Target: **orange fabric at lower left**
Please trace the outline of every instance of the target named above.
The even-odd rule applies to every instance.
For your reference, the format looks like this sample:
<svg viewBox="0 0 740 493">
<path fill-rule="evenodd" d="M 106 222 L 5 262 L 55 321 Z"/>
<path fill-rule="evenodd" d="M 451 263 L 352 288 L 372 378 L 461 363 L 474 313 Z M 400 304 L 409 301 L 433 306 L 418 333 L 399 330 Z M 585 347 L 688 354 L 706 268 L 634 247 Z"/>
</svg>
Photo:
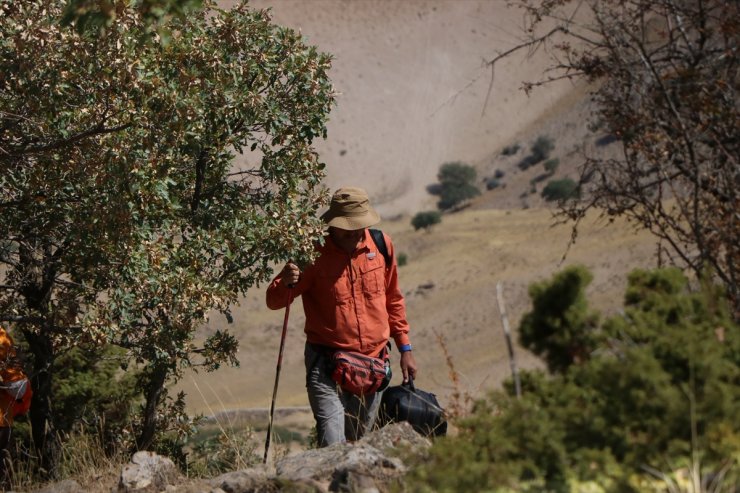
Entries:
<svg viewBox="0 0 740 493">
<path fill-rule="evenodd" d="M 0 427 L 12 426 L 15 416 L 27 413 L 31 405 L 32 392 L 30 382 L 21 367 L 12 339 L 5 329 L 0 326 Z"/>
</svg>

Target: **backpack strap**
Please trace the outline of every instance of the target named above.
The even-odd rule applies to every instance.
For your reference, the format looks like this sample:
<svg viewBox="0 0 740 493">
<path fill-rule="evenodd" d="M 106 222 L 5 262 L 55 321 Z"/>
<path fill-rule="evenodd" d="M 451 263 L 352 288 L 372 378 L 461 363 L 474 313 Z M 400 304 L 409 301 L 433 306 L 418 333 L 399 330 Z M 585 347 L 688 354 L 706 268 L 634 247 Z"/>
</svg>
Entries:
<svg viewBox="0 0 740 493">
<path fill-rule="evenodd" d="M 375 229 L 369 229 L 372 238 L 377 248 L 382 255 L 385 261 L 386 265 L 386 269 L 390 269 L 392 262 L 392 258 L 389 253 L 387 247 L 384 236 L 381 230 Z"/>
</svg>

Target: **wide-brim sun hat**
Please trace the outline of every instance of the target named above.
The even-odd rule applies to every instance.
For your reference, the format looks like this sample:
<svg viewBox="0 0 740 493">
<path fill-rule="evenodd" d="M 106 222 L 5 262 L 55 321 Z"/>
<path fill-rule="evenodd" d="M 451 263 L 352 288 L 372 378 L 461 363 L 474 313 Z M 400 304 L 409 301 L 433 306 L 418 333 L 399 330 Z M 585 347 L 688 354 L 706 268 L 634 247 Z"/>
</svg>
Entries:
<svg viewBox="0 0 740 493">
<path fill-rule="evenodd" d="M 329 226 L 347 230 L 355 230 L 367 228 L 380 222 L 380 215 L 370 206 L 368 194 L 364 189 L 356 187 L 342 187 L 335 192 L 331 200 L 329 209 L 320 218 Z"/>
</svg>

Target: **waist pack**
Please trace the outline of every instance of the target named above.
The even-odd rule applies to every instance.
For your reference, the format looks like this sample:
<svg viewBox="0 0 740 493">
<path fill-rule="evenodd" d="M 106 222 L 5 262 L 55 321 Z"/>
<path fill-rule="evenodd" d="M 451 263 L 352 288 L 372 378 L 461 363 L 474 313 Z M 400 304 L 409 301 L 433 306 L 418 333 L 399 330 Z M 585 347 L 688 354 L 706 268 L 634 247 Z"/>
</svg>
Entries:
<svg viewBox="0 0 740 493">
<path fill-rule="evenodd" d="M 447 426 L 443 410 L 434 394 L 415 388 L 413 379 L 409 378 L 408 383 L 388 388 L 383 395 L 379 416 L 383 424 L 404 421 L 409 422 L 416 431 L 425 436 L 442 436 L 446 434 Z"/>
<path fill-rule="evenodd" d="M 366 395 L 375 393 L 386 388 L 390 381 L 391 377 L 390 363 L 387 354 L 387 349 L 384 349 L 379 358 L 370 357 L 357 352 L 338 350 L 333 352 L 331 356 L 332 366 L 332 379 L 339 384 L 342 389 L 356 395 Z"/>
</svg>

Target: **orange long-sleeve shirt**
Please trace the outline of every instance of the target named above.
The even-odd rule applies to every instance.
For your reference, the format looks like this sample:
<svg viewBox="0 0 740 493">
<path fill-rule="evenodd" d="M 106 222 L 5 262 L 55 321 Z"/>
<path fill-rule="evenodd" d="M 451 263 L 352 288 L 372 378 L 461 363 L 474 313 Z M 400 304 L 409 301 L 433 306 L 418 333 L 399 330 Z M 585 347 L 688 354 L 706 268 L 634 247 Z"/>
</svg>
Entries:
<svg viewBox="0 0 740 493">
<path fill-rule="evenodd" d="M 398 285 L 397 269 L 392 242 L 388 236 L 384 234 L 388 252 L 393 259 L 391 267 L 386 269 L 385 260 L 373 241 L 369 231 L 365 229 L 365 237 L 351 255 L 338 248 L 327 235 L 324 246 L 316 246 L 319 255 L 316 261 L 302 271 L 299 281 L 292 289 L 294 298 L 301 296 L 306 320 L 304 329 L 309 343 L 358 352 L 376 357 L 392 336 L 398 347 L 410 343 L 408 335 L 409 325 L 406 319 L 405 301 Z M 277 276 L 267 289 L 266 301 L 269 308 L 275 309 L 285 308 L 287 301 L 287 288 Z"/>
</svg>

